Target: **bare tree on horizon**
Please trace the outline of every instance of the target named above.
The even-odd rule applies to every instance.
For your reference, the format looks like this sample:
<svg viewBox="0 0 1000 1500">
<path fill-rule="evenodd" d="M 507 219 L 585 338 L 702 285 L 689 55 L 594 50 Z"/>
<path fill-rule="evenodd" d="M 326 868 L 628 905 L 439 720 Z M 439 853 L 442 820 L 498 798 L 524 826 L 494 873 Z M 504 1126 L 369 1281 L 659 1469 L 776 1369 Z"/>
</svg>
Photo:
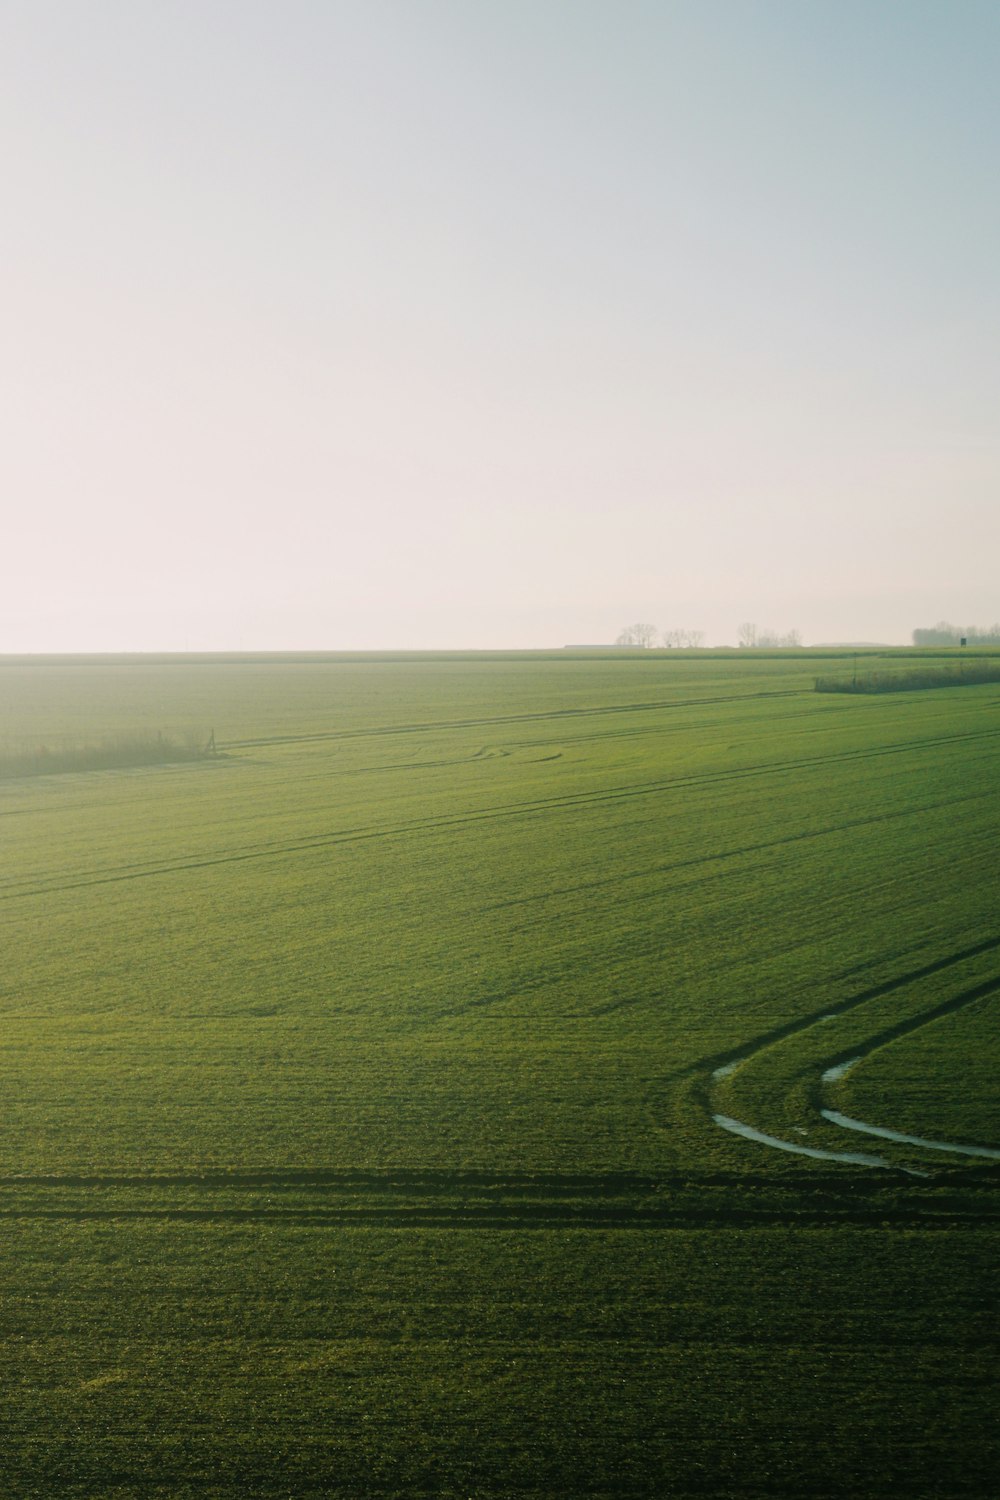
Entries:
<svg viewBox="0 0 1000 1500">
<path fill-rule="evenodd" d="M 630 645 L 645 648 L 653 647 L 657 642 L 659 633 L 656 627 L 647 623 L 638 623 L 624 628 L 616 638 L 615 645 L 626 646 Z"/>
</svg>

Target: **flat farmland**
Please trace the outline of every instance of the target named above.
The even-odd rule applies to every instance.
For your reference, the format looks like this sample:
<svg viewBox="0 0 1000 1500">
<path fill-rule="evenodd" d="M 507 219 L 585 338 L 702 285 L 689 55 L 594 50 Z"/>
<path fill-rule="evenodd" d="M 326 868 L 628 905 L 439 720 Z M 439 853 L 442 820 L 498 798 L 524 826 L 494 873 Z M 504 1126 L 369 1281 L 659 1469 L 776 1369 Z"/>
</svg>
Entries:
<svg viewBox="0 0 1000 1500">
<path fill-rule="evenodd" d="M 0 1456 L 0 1490 L 19 1495 L 884 1495 L 989 1495 L 997 1466 L 995 1261 L 1000 1212 L 999 1042 L 1000 685 L 856 696 L 813 692 L 814 677 L 854 671 L 854 654 L 642 652 L 0 661 L 0 741 L 57 747 L 143 733 L 214 742 L 218 754 L 195 761 L 0 779 L 1 1040 L 0 1327 L 9 1433 Z M 869 654 L 865 670 L 904 670 L 908 658 Z"/>
</svg>

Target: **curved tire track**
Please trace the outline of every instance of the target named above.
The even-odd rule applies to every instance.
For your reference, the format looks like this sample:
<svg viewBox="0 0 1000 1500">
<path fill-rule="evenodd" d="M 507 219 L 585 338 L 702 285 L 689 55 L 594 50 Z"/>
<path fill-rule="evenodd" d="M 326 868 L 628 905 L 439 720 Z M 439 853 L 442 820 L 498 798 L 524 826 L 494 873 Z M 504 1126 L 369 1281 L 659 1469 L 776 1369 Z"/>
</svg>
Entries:
<svg viewBox="0 0 1000 1500">
<path fill-rule="evenodd" d="M 754 1142 L 789 1153 L 869 1167 L 896 1169 L 920 1176 L 926 1174 L 874 1154 L 835 1151 L 785 1140 L 711 1108 L 712 1086 L 779 1043 L 846 1014 L 870 1002 L 976 956 L 1000 949 L 1000 937 L 993 937 L 879 985 L 871 987 L 844 1002 L 764 1033 L 737 1051 L 707 1060 L 703 1094 L 714 1125 Z M 995 975 L 944 1002 L 877 1032 L 850 1050 L 824 1059 L 817 1067 L 818 1078 L 811 1092 L 816 1114 L 830 1125 L 864 1134 L 898 1145 L 1000 1161 L 1000 1148 L 934 1140 L 859 1121 L 824 1106 L 822 1085 L 840 1081 L 854 1066 L 883 1047 L 1000 991 L 1000 975 Z"/>
<path fill-rule="evenodd" d="M 823 1108 L 820 1112 L 823 1118 L 841 1127 L 898 1143 L 915 1146 L 919 1148 L 994 1160 L 1000 1160 L 1000 1149 L 968 1145 L 916 1136 L 860 1121 L 836 1111 Z"/>
<path fill-rule="evenodd" d="M 885 1046 L 940 1020 L 1000 991 L 1000 976 L 995 976 L 916 1016 L 884 1029 L 853 1050 L 849 1058 L 841 1058 L 827 1065 L 821 1074 L 819 1085 L 818 1111 L 821 1117 L 840 1128 L 862 1133 L 899 1144 L 909 1145 L 922 1149 L 1000 1161 L 1000 1148 L 931 1139 L 864 1122 L 822 1106 L 822 1084 L 839 1082 L 858 1064 Z"/>
</svg>

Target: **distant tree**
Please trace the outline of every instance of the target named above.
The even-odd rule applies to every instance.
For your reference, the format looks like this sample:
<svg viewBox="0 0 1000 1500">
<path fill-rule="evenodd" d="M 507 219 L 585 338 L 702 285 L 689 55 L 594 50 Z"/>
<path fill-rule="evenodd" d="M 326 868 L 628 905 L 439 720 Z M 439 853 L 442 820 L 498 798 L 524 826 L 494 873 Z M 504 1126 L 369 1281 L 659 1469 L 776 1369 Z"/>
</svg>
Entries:
<svg viewBox="0 0 1000 1500">
<path fill-rule="evenodd" d="M 647 623 L 638 623 L 624 628 L 617 637 L 615 644 L 621 646 L 634 646 L 649 648 L 656 645 L 659 634 L 656 627 Z"/>
<path fill-rule="evenodd" d="M 915 629 L 912 634 L 913 646 L 957 645 L 963 632 L 948 622 L 941 620 L 934 627 Z"/>
<path fill-rule="evenodd" d="M 673 629 L 663 632 L 663 645 L 672 648 L 696 648 L 702 645 L 704 638 L 704 632 L 696 630 Z"/>
<path fill-rule="evenodd" d="M 970 645 L 1000 645 L 1000 623 L 984 628 L 973 626 L 956 626 L 942 619 L 934 627 L 915 629 L 912 633 L 913 645 L 917 647 L 932 646 L 957 646 L 964 637 Z"/>
<path fill-rule="evenodd" d="M 745 648 L 786 648 L 801 647 L 802 643 L 801 634 L 796 628 L 783 633 L 770 629 L 758 630 L 755 623 L 747 622 L 738 627 L 738 646 Z"/>
<path fill-rule="evenodd" d="M 758 634 L 756 642 L 758 647 L 767 648 L 787 648 L 800 647 L 802 643 L 800 632 L 794 629 L 783 633 L 771 630 L 766 630 Z"/>
</svg>

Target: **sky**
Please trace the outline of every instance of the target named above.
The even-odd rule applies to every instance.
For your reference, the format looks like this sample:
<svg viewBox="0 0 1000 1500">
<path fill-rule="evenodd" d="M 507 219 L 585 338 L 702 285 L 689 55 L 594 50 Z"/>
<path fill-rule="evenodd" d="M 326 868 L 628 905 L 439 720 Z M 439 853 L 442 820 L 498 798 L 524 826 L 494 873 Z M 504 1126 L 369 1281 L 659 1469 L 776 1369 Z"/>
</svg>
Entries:
<svg viewBox="0 0 1000 1500">
<path fill-rule="evenodd" d="M 989 0 L 96 0 L 6 0 L 0 11 L 2 186 L 0 190 L 0 652 L 515 648 L 609 641 L 632 621 L 702 631 L 708 644 L 735 643 L 741 622 L 821 641 L 903 642 L 938 619 L 988 626 L 1000 617 L 1000 192 L 1000 5 Z"/>
</svg>

